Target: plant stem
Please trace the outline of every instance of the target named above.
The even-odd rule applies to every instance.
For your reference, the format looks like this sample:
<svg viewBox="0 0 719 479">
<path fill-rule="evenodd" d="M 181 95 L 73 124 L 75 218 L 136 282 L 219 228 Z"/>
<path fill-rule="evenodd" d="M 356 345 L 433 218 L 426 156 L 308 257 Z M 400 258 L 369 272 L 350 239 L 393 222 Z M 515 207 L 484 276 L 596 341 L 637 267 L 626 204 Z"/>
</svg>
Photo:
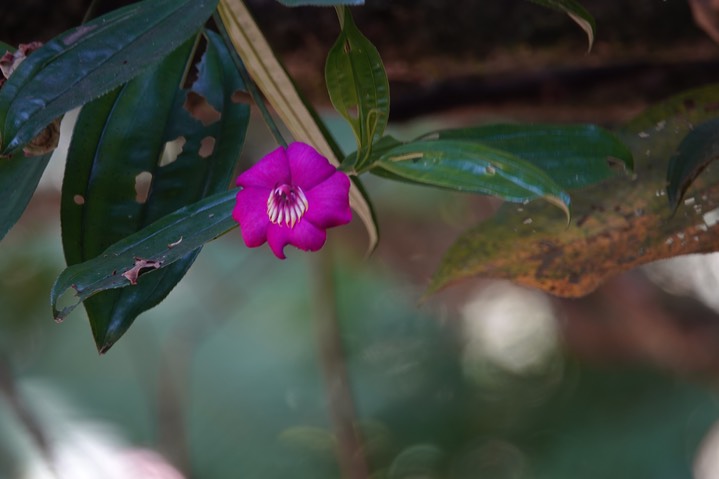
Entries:
<svg viewBox="0 0 719 479">
<path fill-rule="evenodd" d="M 356 416 L 352 394 L 345 362 L 345 358 L 338 318 L 331 249 L 327 248 L 315 262 L 315 282 L 314 301 L 316 310 L 315 321 L 321 364 L 325 378 L 328 401 L 329 415 L 337 442 L 337 454 L 342 477 L 346 479 L 368 479 L 369 469 L 360 438 L 355 426 Z"/>
</svg>

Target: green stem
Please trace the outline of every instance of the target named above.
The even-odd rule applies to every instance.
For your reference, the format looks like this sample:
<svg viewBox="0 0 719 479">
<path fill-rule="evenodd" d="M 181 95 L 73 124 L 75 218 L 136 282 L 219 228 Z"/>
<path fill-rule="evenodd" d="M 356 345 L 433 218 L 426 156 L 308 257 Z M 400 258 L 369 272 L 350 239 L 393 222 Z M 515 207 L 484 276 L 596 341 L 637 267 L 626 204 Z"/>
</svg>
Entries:
<svg viewBox="0 0 719 479">
<path fill-rule="evenodd" d="M 278 127 L 267 108 L 255 83 L 252 79 L 243 62 L 236 50 L 221 18 L 216 10 L 213 14 L 213 18 L 218 30 L 230 52 L 234 63 L 247 90 L 261 114 L 268 128 L 279 145 L 286 147 L 287 143 L 281 133 Z"/>
</svg>

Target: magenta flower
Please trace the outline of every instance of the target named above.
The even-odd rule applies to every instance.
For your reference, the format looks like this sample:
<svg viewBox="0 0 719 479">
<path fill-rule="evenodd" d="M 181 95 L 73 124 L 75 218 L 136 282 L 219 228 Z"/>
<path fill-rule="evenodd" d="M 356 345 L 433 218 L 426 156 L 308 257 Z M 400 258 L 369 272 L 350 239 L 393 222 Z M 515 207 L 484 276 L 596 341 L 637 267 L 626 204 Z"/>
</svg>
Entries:
<svg viewBox="0 0 719 479">
<path fill-rule="evenodd" d="M 304 251 L 318 251 L 326 241 L 326 229 L 348 223 L 351 219 L 349 200 L 350 179 L 333 166 L 311 146 L 296 141 L 286 148 L 281 147 L 271 152 L 237 178 L 237 185 L 243 188 L 238 192 L 232 218 L 239 223 L 243 240 L 248 247 L 259 247 L 267 241 L 274 254 L 281 259 L 285 259 L 284 248 L 288 243 Z"/>
</svg>

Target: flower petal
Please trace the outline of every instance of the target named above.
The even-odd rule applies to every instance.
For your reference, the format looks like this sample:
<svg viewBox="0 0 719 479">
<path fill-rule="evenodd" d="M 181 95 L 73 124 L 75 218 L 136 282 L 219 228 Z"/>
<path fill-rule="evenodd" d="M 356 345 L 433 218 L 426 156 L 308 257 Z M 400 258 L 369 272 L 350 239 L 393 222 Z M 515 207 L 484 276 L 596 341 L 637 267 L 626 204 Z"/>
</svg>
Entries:
<svg viewBox="0 0 719 479">
<path fill-rule="evenodd" d="M 289 243 L 289 228 L 270 223 L 269 227 L 267 229 L 267 242 L 275 256 L 281 259 L 287 259 L 283 251 L 285 246 Z"/>
<path fill-rule="evenodd" d="M 267 230 L 270 223 L 267 213 L 267 200 L 271 191 L 267 188 L 251 187 L 245 187 L 238 192 L 232 214 L 235 221 L 239 223 L 242 236 L 245 243 L 248 247 L 256 247 L 262 245 L 267 239 Z"/>
<path fill-rule="evenodd" d="M 288 243 L 300 249 L 306 251 L 317 251 L 322 248 L 326 240 L 326 235 L 325 231 L 317 227 L 308 221 L 301 220 L 294 228 L 270 224 L 267 230 L 267 241 L 274 254 L 281 259 L 285 259 L 284 248 Z"/>
<path fill-rule="evenodd" d="M 309 191 L 305 192 L 309 206 L 304 218 L 320 228 L 324 229 L 349 223 L 352 217 L 349 201 L 350 180 L 345 174 L 339 171 L 335 171 L 335 173 Z"/>
<path fill-rule="evenodd" d="M 283 147 L 279 147 L 262 158 L 261 160 L 237 177 L 237 186 L 252 187 L 274 188 L 278 184 L 290 184 L 290 169 L 286 153 Z"/>
<path fill-rule="evenodd" d="M 327 159 L 319 154 L 312 146 L 299 142 L 294 142 L 287 147 L 287 156 L 292 178 L 292 184 L 300 187 L 305 191 L 309 190 L 328 178 L 336 171 L 335 167 L 329 163 Z"/>
</svg>

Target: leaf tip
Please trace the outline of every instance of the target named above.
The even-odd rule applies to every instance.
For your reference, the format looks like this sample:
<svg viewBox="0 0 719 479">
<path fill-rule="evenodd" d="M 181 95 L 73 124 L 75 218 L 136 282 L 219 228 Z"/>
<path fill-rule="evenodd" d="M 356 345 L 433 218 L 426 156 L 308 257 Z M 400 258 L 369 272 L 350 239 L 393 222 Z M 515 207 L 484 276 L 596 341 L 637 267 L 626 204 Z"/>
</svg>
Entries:
<svg viewBox="0 0 719 479">
<path fill-rule="evenodd" d="M 56 282 L 51 291 L 51 305 L 54 322 L 58 324 L 63 322 L 66 317 L 70 314 L 81 301 L 77 297 L 77 288 L 75 284 L 73 284 L 63 289 L 58 289 L 58 285 L 62 276 L 61 275 Z"/>
<path fill-rule="evenodd" d="M 107 343 L 102 345 L 98 344 L 96 345 L 98 352 L 99 355 L 103 355 L 107 353 L 114 343 Z"/>
<path fill-rule="evenodd" d="M 571 212 L 571 198 L 566 192 L 562 191 L 558 196 L 548 195 L 543 197 L 545 200 L 561 209 L 564 214 L 566 218 L 566 226 L 569 226 L 572 217 Z"/>
</svg>

